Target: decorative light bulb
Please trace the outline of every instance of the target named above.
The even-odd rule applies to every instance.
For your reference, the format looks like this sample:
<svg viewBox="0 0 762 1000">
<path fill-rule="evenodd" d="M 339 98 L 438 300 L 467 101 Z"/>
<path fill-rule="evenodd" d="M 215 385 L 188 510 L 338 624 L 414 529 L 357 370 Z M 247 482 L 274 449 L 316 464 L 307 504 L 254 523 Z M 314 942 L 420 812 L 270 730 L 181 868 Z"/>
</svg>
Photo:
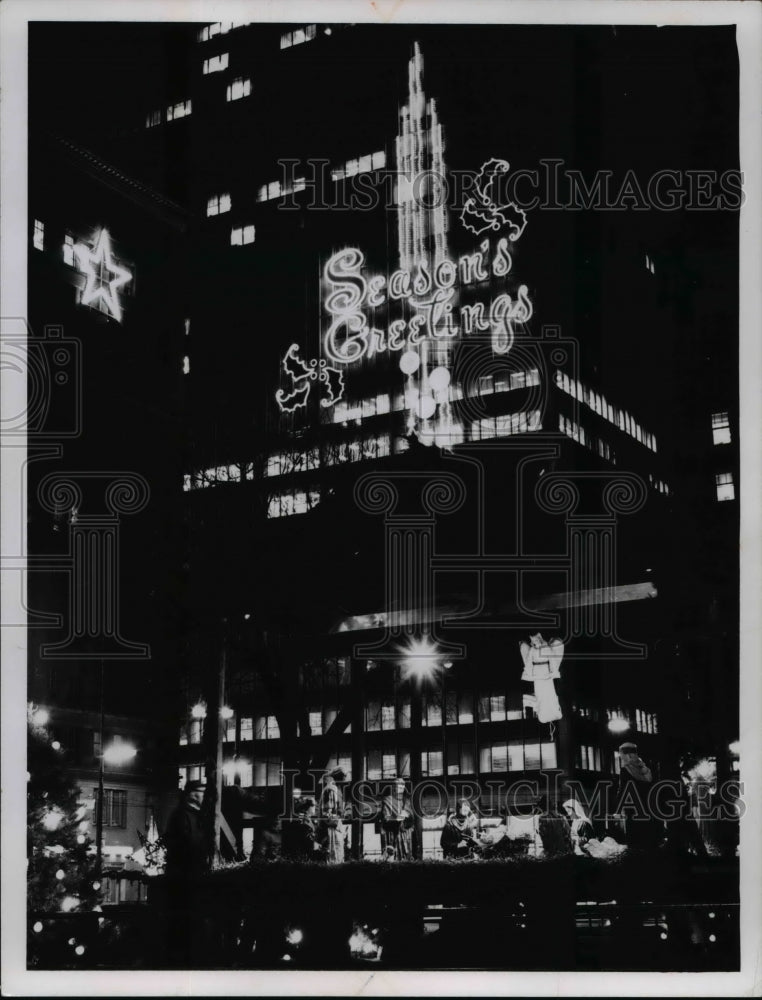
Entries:
<svg viewBox="0 0 762 1000">
<path fill-rule="evenodd" d="M 407 375 L 412 375 L 420 366 L 421 361 L 420 356 L 416 351 L 408 350 L 401 355 L 399 365 L 402 372 Z"/>
<path fill-rule="evenodd" d="M 437 404 L 432 395 L 422 395 L 419 399 L 416 408 L 418 414 L 421 419 L 428 419 L 435 413 Z"/>
<path fill-rule="evenodd" d="M 451 379 L 450 373 L 448 369 L 442 366 L 438 366 L 432 370 L 429 376 L 429 384 L 433 390 L 439 392 L 443 391 L 449 386 Z"/>
</svg>

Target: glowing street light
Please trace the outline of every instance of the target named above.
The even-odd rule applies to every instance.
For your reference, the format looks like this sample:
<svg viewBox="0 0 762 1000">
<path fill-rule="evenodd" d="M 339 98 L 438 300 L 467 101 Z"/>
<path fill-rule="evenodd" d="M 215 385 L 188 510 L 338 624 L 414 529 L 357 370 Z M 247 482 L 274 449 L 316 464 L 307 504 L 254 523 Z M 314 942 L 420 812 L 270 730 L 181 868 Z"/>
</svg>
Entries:
<svg viewBox="0 0 762 1000">
<path fill-rule="evenodd" d="M 128 762 L 134 759 L 137 754 L 137 748 L 128 743 L 116 742 L 104 749 L 103 756 L 104 763 L 115 765 L 120 765 Z"/>
<path fill-rule="evenodd" d="M 404 679 L 413 679 L 420 682 L 432 678 L 439 669 L 438 654 L 437 646 L 425 637 L 418 639 L 410 639 L 406 646 L 402 648 L 402 666 Z"/>
<path fill-rule="evenodd" d="M 629 721 L 626 719 L 618 716 L 611 719 L 608 724 L 609 731 L 615 734 L 621 734 L 629 730 L 630 726 Z"/>
<path fill-rule="evenodd" d="M 220 710 L 220 715 L 222 719 L 227 720 L 231 719 L 234 715 L 234 710 L 227 706 L 223 706 Z"/>
<path fill-rule="evenodd" d="M 34 725 L 41 727 L 47 725 L 50 719 L 49 712 L 43 708 L 39 708 L 34 710 L 31 716 L 31 719 Z"/>
<path fill-rule="evenodd" d="M 199 702 L 193 706 L 191 710 L 191 716 L 195 719 L 204 719 L 206 716 L 206 706 L 203 702 Z"/>
<path fill-rule="evenodd" d="M 728 748 L 731 755 L 736 756 L 740 756 L 740 740 L 735 740 L 729 744 Z"/>
</svg>

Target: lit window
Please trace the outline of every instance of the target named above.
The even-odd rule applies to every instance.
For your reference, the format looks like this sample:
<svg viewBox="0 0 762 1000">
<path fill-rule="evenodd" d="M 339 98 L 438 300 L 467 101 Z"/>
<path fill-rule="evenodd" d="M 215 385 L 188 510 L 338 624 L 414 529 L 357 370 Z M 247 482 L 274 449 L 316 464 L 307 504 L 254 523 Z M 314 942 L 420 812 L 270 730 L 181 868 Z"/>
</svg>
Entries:
<svg viewBox="0 0 762 1000">
<path fill-rule="evenodd" d="M 372 154 L 372 169 L 380 169 L 384 168 L 386 161 L 386 155 L 384 151 L 379 151 Z"/>
<path fill-rule="evenodd" d="M 74 264 L 74 244 L 73 237 L 69 234 L 65 234 L 63 248 L 63 258 L 66 265 L 73 266 Z"/>
<path fill-rule="evenodd" d="M 717 497 L 717 501 L 735 500 L 734 482 L 732 473 L 720 473 L 715 476 Z"/>
<path fill-rule="evenodd" d="M 207 216 L 211 216 L 225 213 L 230 211 L 232 206 L 232 201 L 229 193 L 220 194 L 212 197 L 207 201 Z"/>
<path fill-rule="evenodd" d="M 190 363 L 189 356 L 185 355 L 183 359 L 183 374 L 188 374 L 190 370 Z"/>
<path fill-rule="evenodd" d="M 33 244 L 34 248 L 41 251 L 44 250 L 44 224 L 40 220 L 34 219 L 33 236 Z"/>
<path fill-rule="evenodd" d="M 490 697 L 490 721 L 505 721 L 506 716 L 505 703 L 505 699 L 504 695 L 494 695 Z"/>
<path fill-rule="evenodd" d="M 381 707 L 381 726 L 383 730 L 394 730 L 396 726 L 396 711 L 394 703 L 384 703 Z"/>
<path fill-rule="evenodd" d="M 191 114 L 191 100 L 182 101 L 167 108 L 167 121 L 177 120 Z"/>
<path fill-rule="evenodd" d="M 311 735 L 318 736 L 322 734 L 322 711 L 309 711 L 309 723 Z"/>
<path fill-rule="evenodd" d="M 230 242 L 232 246 L 241 246 L 253 243 L 255 239 L 255 228 L 253 224 L 241 227 L 235 227 L 231 229 Z"/>
<path fill-rule="evenodd" d="M 713 443 L 716 445 L 730 443 L 731 437 L 728 412 L 712 413 L 712 425 Z"/>
<path fill-rule="evenodd" d="M 396 776 L 397 769 L 396 764 L 396 756 L 393 754 L 385 754 L 382 755 L 382 778 L 392 778 Z"/>
<path fill-rule="evenodd" d="M 426 702 L 425 712 L 422 721 L 424 725 L 431 726 L 442 726 L 442 707 L 441 700 L 437 699 L 431 699 Z"/>
<path fill-rule="evenodd" d="M 154 127 L 158 125 L 162 122 L 162 109 L 157 109 L 146 116 L 145 126 L 148 128 Z"/>
<path fill-rule="evenodd" d="M 203 73 L 206 75 L 224 70 L 228 68 L 229 60 L 229 53 L 223 53 L 223 54 L 204 60 L 203 67 Z"/>
<path fill-rule="evenodd" d="M 229 102 L 250 96 L 251 92 L 251 79 L 236 78 L 232 83 L 227 86 L 226 97 L 227 101 Z"/>
<path fill-rule="evenodd" d="M 182 726 L 180 730 L 179 741 L 179 745 L 188 745 L 188 732 L 186 726 Z"/>
<path fill-rule="evenodd" d="M 192 719 L 189 728 L 189 742 L 192 744 L 198 744 L 202 741 L 204 728 L 204 719 Z"/>
<path fill-rule="evenodd" d="M 240 741 L 251 741 L 253 738 L 253 718 L 249 717 L 245 717 L 240 719 Z"/>
<path fill-rule="evenodd" d="M 424 751 L 421 755 L 421 772 L 423 777 L 441 776 L 443 772 L 443 756 L 442 751 Z"/>
</svg>

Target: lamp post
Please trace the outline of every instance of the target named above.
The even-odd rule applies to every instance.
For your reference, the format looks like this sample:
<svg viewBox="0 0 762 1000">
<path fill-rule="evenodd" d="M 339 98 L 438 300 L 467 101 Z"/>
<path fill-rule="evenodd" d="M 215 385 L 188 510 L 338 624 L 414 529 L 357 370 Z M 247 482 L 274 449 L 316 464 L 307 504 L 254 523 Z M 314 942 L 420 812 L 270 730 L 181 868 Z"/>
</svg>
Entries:
<svg viewBox="0 0 762 1000">
<path fill-rule="evenodd" d="M 417 858 L 422 858 L 423 846 L 423 828 L 420 805 L 415 798 L 415 790 L 422 777 L 421 757 L 423 746 L 422 718 L 423 712 L 423 685 L 435 682 L 438 676 L 440 651 L 426 634 L 418 638 L 411 637 L 401 651 L 402 680 L 409 682 L 411 691 L 411 753 L 410 772 L 412 788 L 411 802 L 414 821 L 414 853 Z M 446 745 L 444 712 L 445 708 L 443 703 L 443 745 L 442 749 L 443 777 L 446 771 Z"/>
</svg>

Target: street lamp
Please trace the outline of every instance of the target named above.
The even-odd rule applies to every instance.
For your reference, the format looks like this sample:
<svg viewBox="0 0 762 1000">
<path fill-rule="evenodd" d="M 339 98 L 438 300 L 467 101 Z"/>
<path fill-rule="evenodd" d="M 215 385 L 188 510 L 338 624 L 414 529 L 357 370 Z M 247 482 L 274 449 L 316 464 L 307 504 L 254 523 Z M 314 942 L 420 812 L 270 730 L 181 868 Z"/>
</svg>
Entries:
<svg viewBox="0 0 762 1000">
<path fill-rule="evenodd" d="M 437 646 L 425 636 L 419 639 L 411 638 L 401 650 L 403 674 L 404 679 L 410 679 L 420 681 L 432 679 L 439 669 L 438 654 Z"/>
<path fill-rule="evenodd" d="M 614 734 L 622 734 L 629 730 L 630 725 L 628 720 L 619 716 L 615 716 L 609 721 L 608 726 L 609 731 Z"/>
<path fill-rule="evenodd" d="M 44 708 L 37 708 L 32 712 L 31 719 L 33 724 L 39 727 L 45 726 L 49 721 L 49 712 Z"/>
</svg>

